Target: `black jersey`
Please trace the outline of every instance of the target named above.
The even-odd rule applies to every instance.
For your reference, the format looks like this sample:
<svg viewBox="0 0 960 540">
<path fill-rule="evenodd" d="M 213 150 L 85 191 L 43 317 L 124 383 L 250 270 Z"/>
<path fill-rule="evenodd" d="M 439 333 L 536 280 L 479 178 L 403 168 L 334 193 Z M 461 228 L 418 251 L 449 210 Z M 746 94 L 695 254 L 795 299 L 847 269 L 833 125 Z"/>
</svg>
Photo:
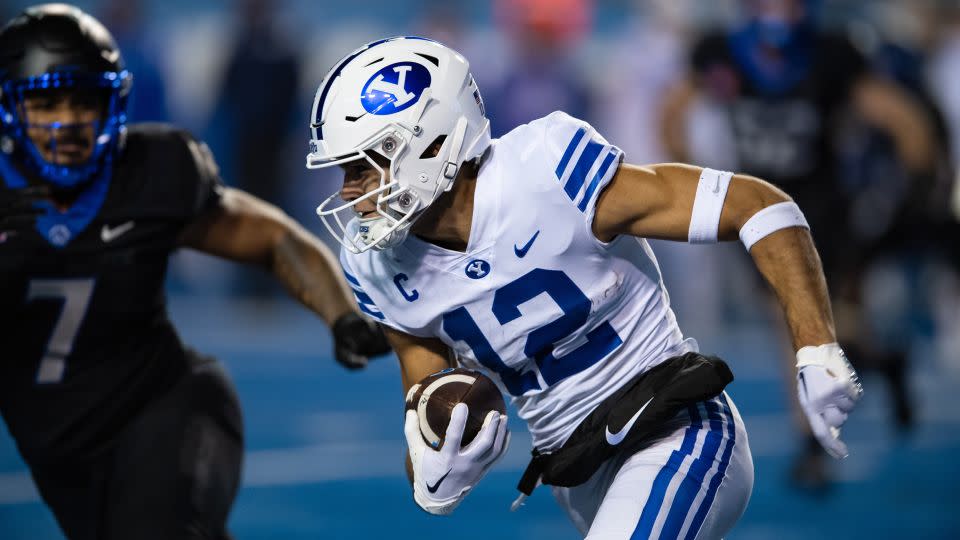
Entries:
<svg viewBox="0 0 960 540">
<path fill-rule="evenodd" d="M 162 124 L 131 125 L 120 154 L 63 215 L 51 208 L 32 229 L 0 232 L 0 412 L 26 461 L 36 463 L 82 458 L 109 445 L 114 434 L 153 397 L 168 388 L 187 369 L 186 352 L 166 314 L 164 284 L 168 258 L 184 226 L 218 201 L 220 181 L 215 163 L 206 147 L 184 132 Z M 1 162 L 2 190 L 25 182 L 8 162 Z"/>
<path fill-rule="evenodd" d="M 799 53 L 802 57 L 794 60 L 792 72 L 784 76 L 786 82 L 779 88 L 769 89 L 748 58 L 752 53 L 737 34 L 715 34 L 704 37 L 694 49 L 692 63 L 701 83 L 713 90 L 727 107 L 740 171 L 762 177 L 780 186 L 795 196 L 813 190 L 836 189 L 836 156 L 831 139 L 842 108 L 849 103 L 851 87 L 867 68 L 867 62 L 848 40 L 838 35 L 814 34 Z"/>
</svg>

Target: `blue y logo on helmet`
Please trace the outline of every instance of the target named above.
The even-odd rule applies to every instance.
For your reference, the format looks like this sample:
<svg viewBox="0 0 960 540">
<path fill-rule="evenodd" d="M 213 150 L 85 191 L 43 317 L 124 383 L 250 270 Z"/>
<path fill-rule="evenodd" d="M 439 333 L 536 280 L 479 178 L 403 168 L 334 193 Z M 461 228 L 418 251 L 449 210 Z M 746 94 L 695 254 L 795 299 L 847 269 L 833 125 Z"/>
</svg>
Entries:
<svg viewBox="0 0 960 540">
<path fill-rule="evenodd" d="M 431 77 L 427 68 L 420 64 L 412 62 L 400 62 L 385 67 L 379 70 L 364 86 L 361 93 L 361 103 L 367 112 L 376 115 L 387 115 L 396 113 L 408 108 L 417 102 L 425 89 L 430 85 Z"/>
</svg>

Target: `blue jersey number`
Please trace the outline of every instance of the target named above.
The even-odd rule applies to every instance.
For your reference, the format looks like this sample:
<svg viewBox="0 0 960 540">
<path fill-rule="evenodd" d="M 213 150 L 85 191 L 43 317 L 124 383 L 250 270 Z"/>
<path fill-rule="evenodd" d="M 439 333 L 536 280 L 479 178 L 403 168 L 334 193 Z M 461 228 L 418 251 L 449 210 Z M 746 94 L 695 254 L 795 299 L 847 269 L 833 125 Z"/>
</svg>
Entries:
<svg viewBox="0 0 960 540">
<path fill-rule="evenodd" d="M 533 359 L 544 382 L 548 385 L 552 385 L 569 376 L 584 370 L 607 356 L 621 345 L 622 341 L 608 321 L 604 321 L 586 335 L 587 343 L 561 357 L 553 355 L 554 344 L 570 335 L 587 323 L 591 305 L 590 300 L 563 271 L 536 269 L 497 290 L 494 295 L 492 312 L 502 326 L 521 317 L 519 306 L 543 293 L 547 293 L 564 313 L 559 318 L 529 333 L 524 348 L 524 355 Z M 443 329 L 454 341 L 465 341 L 481 364 L 498 373 L 511 395 L 520 395 L 527 391 L 542 388 L 534 370 L 520 372 L 506 365 L 464 306 L 443 315 Z"/>
</svg>

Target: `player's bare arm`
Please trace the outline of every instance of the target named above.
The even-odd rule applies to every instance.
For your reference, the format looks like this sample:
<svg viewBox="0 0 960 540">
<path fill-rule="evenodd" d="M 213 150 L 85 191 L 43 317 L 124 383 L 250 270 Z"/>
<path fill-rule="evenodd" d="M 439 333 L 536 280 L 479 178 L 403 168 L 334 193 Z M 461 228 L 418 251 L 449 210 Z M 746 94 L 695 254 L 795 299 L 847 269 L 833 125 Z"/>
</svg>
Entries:
<svg viewBox="0 0 960 540">
<path fill-rule="evenodd" d="M 388 341 L 399 359 L 404 395 L 417 382 L 431 374 L 451 366 L 449 349 L 443 342 L 435 338 L 424 338 L 415 336 L 386 327 L 384 331 Z"/>
<path fill-rule="evenodd" d="M 695 197 L 702 169 L 694 166 L 678 164 L 664 164 L 641 167 L 625 163 L 600 198 L 593 230 L 599 239 L 607 241 L 620 234 L 680 241 L 687 241 Z M 775 292 L 786 314 L 795 350 L 807 345 L 819 345 L 836 341 L 832 314 L 820 262 L 808 230 L 799 226 L 776 231 L 757 242 L 749 251 L 756 265 Z M 731 180 L 720 217 L 717 236 L 721 240 L 736 240 L 743 225 L 759 211 L 772 205 L 790 201 L 789 196 L 769 183 L 751 176 L 734 175 Z"/>
<path fill-rule="evenodd" d="M 218 204 L 186 227 L 180 237 L 181 245 L 224 258 L 260 266 L 271 272 L 298 301 L 322 318 L 333 330 L 337 359 L 348 368 L 359 368 L 366 364 L 367 356 L 387 353 L 387 349 L 377 327 L 357 314 L 336 261 L 328 248 L 280 209 L 240 190 L 224 188 Z"/>
<path fill-rule="evenodd" d="M 626 164 L 621 166 L 598 201 L 593 231 L 600 240 L 608 241 L 622 234 L 651 238 L 698 241 L 697 236 L 706 236 L 708 241 L 742 239 L 756 265 L 776 294 L 786 317 L 798 359 L 799 393 L 813 431 L 830 453 L 837 457 L 846 456 L 846 447 L 839 439 L 839 429 L 862 391 L 855 373 L 846 361 L 836 341 L 833 319 L 821 264 L 801 211 L 785 193 L 761 179 L 677 164 L 666 164 L 643 167 Z"/>
<path fill-rule="evenodd" d="M 347 285 L 337 269 L 337 263 L 329 249 L 278 208 L 240 190 L 225 187 L 220 204 L 189 225 L 184 231 L 180 240 L 182 245 L 210 254 L 236 261 L 258 265 L 273 273 L 295 298 L 330 324 L 352 309 L 354 304 L 348 293 Z"/>
</svg>

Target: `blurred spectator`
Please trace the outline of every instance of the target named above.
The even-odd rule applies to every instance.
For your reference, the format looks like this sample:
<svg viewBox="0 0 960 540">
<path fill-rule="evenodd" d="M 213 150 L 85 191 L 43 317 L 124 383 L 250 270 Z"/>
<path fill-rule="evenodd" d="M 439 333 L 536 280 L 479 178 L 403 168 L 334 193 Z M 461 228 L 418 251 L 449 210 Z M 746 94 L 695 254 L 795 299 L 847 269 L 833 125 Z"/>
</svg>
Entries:
<svg viewBox="0 0 960 540">
<path fill-rule="evenodd" d="M 498 0 L 495 4 L 495 19 L 511 44 L 511 61 L 502 80 L 493 84 L 493 90 L 486 93 L 493 134 L 499 136 L 516 126 L 546 115 L 555 110 L 562 110 L 576 117 L 585 118 L 588 107 L 588 91 L 580 76 L 580 72 L 570 60 L 570 50 L 579 43 L 590 24 L 592 5 L 588 0 Z"/>
<path fill-rule="evenodd" d="M 682 77 L 686 67 L 686 53 L 695 17 L 695 4 L 688 0 L 635 0 L 630 17 L 610 47 L 594 52 L 606 59 L 600 66 L 587 66 L 597 84 L 597 97 L 592 105 L 598 130 L 625 152 L 626 160 L 632 163 L 653 163 L 669 161 L 670 157 L 663 145 L 658 128 L 659 108 L 665 94 Z M 703 274 L 701 268 L 729 268 L 730 251 L 725 249 L 706 249 L 681 243 L 653 241 L 653 246 L 671 292 L 670 302 L 685 333 L 707 339 L 718 331 L 724 307 L 725 293 L 731 288 L 720 283 L 740 276 L 734 272 L 714 272 Z M 699 148 L 691 152 L 692 163 L 724 169 L 723 155 L 728 153 L 713 143 L 707 152 L 698 150 L 701 145 L 692 143 Z M 696 133 L 710 132 L 711 111 L 699 107 L 688 115 L 688 122 L 697 126 Z"/>
<path fill-rule="evenodd" d="M 278 30 L 275 18 L 278 7 L 275 0 L 242 0 L 238 5 L 240 24 L 219 91 L 218 110 L 214 116 L 215 130 L 224 134 L 225 178 L 240 188 L 276 205 L 282 206 L 288 182 L 284 174 L 286 162 L 283 150 L 291 124 L 302 119 L 297 118 L 299 93 L 299 60 L 292 46 Z M 278 292 L 272 281 L 258 275 L 242 278 L 243 292 L 259 295 Z"/>
<path fill-rule="evenodd" d="M 871 4 L 880 30 L 876 39 L 861 39 L 877 76 L 896 84 L 908 92 L 924 110 L 932 123 L 936 151 L 930 168 L 922 171 L 908 170 L 899 162 L 892 164 L 905 179 L 897 214 L 893 216 L 885 238 L 881 238 L 882 249 L 911 247 L 934 249 L 934 240 L 951 220 L 948 204 L 956 161 L 950 154 L 952 137 L 943 108 L 934 95 L 935 90 L 929 85 L 927 76 L 928 52 L 934 44 L 936 15 L 929 0 L 898 0 L 894 2 Z M 895 146 L 889 137 L 884 136 L 888 156 L 895 151 Z M 863 178 L 859 185 L 868 185 L 871 179 L 882 175 L 874 174 Z M 854 228 L 863 232 L 865 218 L 860 216 L 861 225 Z M 891 193 L 887 200 L 898 201 L 897 194 Z"/>
<path fill-rule="evenodd" d="M 144 21 L 144 6 L 142 0 L 108 0 L 102 8 L 102 22 L 112 31 L 120 49 L 124 52 L 126 67 L 135 77 L 129 105 L 129 122 L 161 122 L 169 120 L 165 85 L 163 75 L 159 67 L 158 53 L 148 45 L 148 31 Z"/>
<path fill-rule="evenodd" d="M 864 24 L 854 25 L 856 39 L 867 55 L 876 75 L 900 86 L 926 111 L 934 129 L 936 150 L 932 167 L 924 171 L 909 171 L 896 156 L 896 145 L 889 135 L 860 122 L 852 122 L 842 147 L 844 180 L 851 191 L 850 233 L 862 249 L 859 265 L 859 294 L 855 301 L 865 307 L 854 312 L 859 314 L 859 346 L 866 351 L 849 350 L 851 356 L 861 353 L 871 357 L 887 357 L 878 364 L 888 369 L 901 369 L 905 362 L 896 357 L 906 355 L 916 342 L 934 337 L 934 305 L 937 301 L 925 282 L 932 266 L 954 242 L 950 239 L 949 192 L 953 177 L 953 165 L 949 152 L 949 131 L 940 109 L 928 89 L 925 75 L 927 52 L 934 36 L 933 15 L 928 1 L 899 1 L 875 3 L 868 6 L 877 31 Z M 896 409 L 901 425 L 909 425 L 911 408 L 908 403 L 898 402 Z M 894 392 L 894 399 L 903 400 L 906 392 Z M 905 384 L 903 375 L 898 380 Z"/>
<path fill-rule="evenodd" d="M 834 302 L 839 339 L 861 368 L 879 368 L 886 376 L 896 397 L 898 419 L 904 426 L 911 421 L 903 375 L 904 351 L 879 350 L 883 344 L 865 343 L 861 320 L 859 270 L 864 248 L 851 233 L 850 213 L 852 197 L 840 172 L 841 161 L 835 144 L 845 120 L 851 113 L 891 141 L 897 159 L 910 174 L 928 174 L 934 169 L 936 150 L 934 125 L 923 106 L 902 89 L 873 75 L 868 60 L 845 36 L 822 31 L 815 21 L 815 0 L 746 0 L 742 3 L 746 21 L 741 26 L 705 36 L 693 49 L 691 75 L 669 94 L 664 106 L 662 130 L 666 146 L 676 160 L 687 160 L 690 154 L 686 115 L 699 95 L 722 107 L 729 118 L 729 136 L 733 141 L 736 169 L 771 181 L 789 193 L 804 210 L 821 257 Z M 828 483 L 825 455 L 800 416 L 796 415 L 799 427 L 808 433 L 806 447 L 795 464 L 793 478 L 801 484 L 819 488 Z M 789 374 L 793 375 L 793 355 L 789 355 Z"/>
<path fill-rule="evenodd" d="M 224 124 L 221 128 L 226 130 L 232 164 L 229 177 L 241 188 L 274 204 L 282 203 L 285 181 L 277 176 L 283 168 L 280 160 L 282 147 L 297 108 L 299 77 L 299 60 L 292 46 L 279 32 L 275 24 L 276 4 L 275 0 L 243 0 L 239 5 L 240 24 L 224 75 L 218 101 L 222 111 L 217 115 Z"/>
<path fill-rule="evenodd" d="M 953 142 L 951 151 L 954 161 L 960 161 L 960 77 L 957 76 L 960 71 L 960 6 L 953 6 L 947 5 L 938 14 L 937 18 L 940 25 L 939 32 L 939 42 L 931 60 L 929 73 L 933 91 L 945 112 L 951 132 Z"/>
<path fill-rule="evenodd" d="M 951 135 L 951 156 L 954 164 L 960 164 L 960 74 L 960 19 L 960 4 L 945 0 L 940 3 L 932 18 L 940 26 L 936 33 L 939 37 L 939 43 L 933 54 L 928 73 L 932 91 L 945 116 L 947 127 Z M 947 202 L 954 221 L 960 220 L 960 176 L 955 175 L 951 193 L 946 194 L 944 198 Z M 954 241 L 950 250 L 956 266 L 960 266 L 960 246 Z M 951 237 L 956 239 L 956 233 Z"/>
<path fill-rule="evenodd" d="M 603 62 L 602 70 L 596 71 L 599 87 L 599 95 L 594 108 L 601 131 L 623 150 L 633 163 L 653 163 L 669 159 L 660 139 L 656 121 L 662 97 L 670 87 L 674 85 L 685 69 L 686 40 L 690 31 L 688 24 L 691 15 L 688 2 L 677 0 L 635 0 L 634 9 L 621 34 L 608 53 L 610 60 Z"/>
<path fill-rule="evenodd" d="M 460 2 L 450 1 L 430 0 L 424 9 L 418 22 L 415 34 L 438 41 L 455 49 L 463 54 L 465 38 L 469 30 L 467 21 L 463 19 L 462 13 L 467 8 Z"/>
</svg>

